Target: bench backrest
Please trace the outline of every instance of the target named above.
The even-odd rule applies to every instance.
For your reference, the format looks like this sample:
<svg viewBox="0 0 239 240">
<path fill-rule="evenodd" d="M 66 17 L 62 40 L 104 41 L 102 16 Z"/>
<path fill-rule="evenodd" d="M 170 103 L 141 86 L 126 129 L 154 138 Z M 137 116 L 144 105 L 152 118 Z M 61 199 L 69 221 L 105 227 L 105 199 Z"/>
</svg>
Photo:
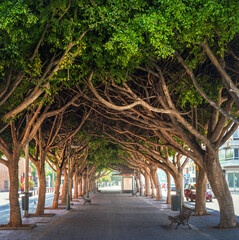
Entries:
<svg viewBox="0 0 239 240">
<path fill-rule="evenodd" d="M 194 210 L 187 207 L 183 206 L 181 211 L 180 212 L 179 216 L 184 219 L 189 219 Z"/>
</svg>

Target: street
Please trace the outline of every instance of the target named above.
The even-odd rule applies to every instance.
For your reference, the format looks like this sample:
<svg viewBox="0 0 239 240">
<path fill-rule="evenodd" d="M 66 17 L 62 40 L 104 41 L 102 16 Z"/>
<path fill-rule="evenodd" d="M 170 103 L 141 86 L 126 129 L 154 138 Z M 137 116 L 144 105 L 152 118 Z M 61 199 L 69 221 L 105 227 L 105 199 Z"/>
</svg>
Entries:
<svg viewBox="0 0 239 240">
<path fill-rule="evenodd" d="M 239 192 L 231 192 L 231 194 L 233 201 L 234 205 L 235 215 L 239 216 Z M 219 211 L 219 207 L 218 202 L 216 198 L 213 198 L 212 202 L 208 201 L 206 202 L 206 206 L 208 210 L 208 213 L 213 210 Z M 189 207 L 194 208 L 195 206 L 195 201 L 191 202 L 186 200 L 186 198 L 184 198 L 185 202 L 185 205 Z M 162 190 L 163 196 L 163 198 L 166 199 L 167 193 L 168 192 L 164 189 Z"/>
<path fill-rule="evenodd" d="M 234 205 L 235 215 L 239 216 L 239 192 L 235 193 L 231 193 L 233 199 Z M 215 210 L 219 211 L 219 207 L 218 202 L 216 198 L 213 198 L 212 202 L 207 201 L 206 205 L 208 210 L 208 213 L 210 213 L 210 210 Z M 186 201 L 186 198 L 185 200 L 185 204 L 190 207 L 193 207 L 194 209 L 195 203 L 196 202 L 190 202 Z"/>
<path fill-rule="evenodd" d="M 0 192 L 0 224 L 7 224 L 9 221 L 10 210 L 9 203 L 9 193 L 7 192 Z M 29 214 L 35 213 L 35 212 L 37 205 L 38 197 L 36 194 L 35 196 L 29 197 Z M 53 201 L 54 193 L 47 193 L 46 195 L 46 199 L 45 206 L 51 206 Z M 22 209 L 22 202 L 21 197 L 19 197 L 19 201 L 21 209 L 21 213 L 23 217 L 24 214 L 24 212 Z"/>
</svg>

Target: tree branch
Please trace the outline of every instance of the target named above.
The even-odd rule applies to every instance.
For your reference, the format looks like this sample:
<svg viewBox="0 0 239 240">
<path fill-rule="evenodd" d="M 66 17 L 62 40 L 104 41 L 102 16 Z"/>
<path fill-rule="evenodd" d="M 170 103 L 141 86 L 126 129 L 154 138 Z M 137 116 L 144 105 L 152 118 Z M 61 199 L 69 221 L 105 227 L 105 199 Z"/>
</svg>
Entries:
<svg viewBox="0 0 239 240">
<path fill-rule="evenodd" d="M 223 109 L 215 102 L 209 97 L 208 97 L 206 93 L 201 89 L 196 80 L 196 78 L 193 73 L 191 69 L 177 52 L 176 55 L 178 60 L 183 66 L 186 70 L 192 81 L 194 86 L 205 100 L 209 102 L 208 103 L 216 109 L 222 114 L 229 119 L 239 124 L 239 120 L 238 120 L 232 116 Z"/>
<path fill-rule="evenodd" d="M 0 163 L 1 163 L 7 167 L 8 167 L 8 163 L 9 165 L 8 161 L 7 161 L 4 159 L 0 158 Z"/>
</svg>

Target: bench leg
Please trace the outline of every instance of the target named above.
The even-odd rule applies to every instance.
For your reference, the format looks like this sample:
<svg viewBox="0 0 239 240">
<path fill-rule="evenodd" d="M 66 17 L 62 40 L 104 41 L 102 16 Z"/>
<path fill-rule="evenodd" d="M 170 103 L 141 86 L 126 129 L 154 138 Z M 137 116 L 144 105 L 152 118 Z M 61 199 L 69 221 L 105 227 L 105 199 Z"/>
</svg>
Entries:
<svg viewBox="0 0 239 240">
<path fill-rule="evenodd" d="M 180 224 L 181 223 L 178 223 L 175 229 L 177 229 Z"/>
<path fill-rule="evenodd" d="M 189 226 L 188 222 L 185 222 L 186 224 L 189 228 L 190 229 L 191 229 L 190 224 Z"/>
</svg>

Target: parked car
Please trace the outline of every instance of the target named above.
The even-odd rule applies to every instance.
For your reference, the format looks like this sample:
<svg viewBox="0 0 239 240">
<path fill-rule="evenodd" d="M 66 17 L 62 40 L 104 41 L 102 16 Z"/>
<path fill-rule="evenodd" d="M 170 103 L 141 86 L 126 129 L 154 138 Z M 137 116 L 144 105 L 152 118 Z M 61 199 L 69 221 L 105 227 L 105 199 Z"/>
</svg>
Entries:
<svg viewBox="0 0 239 240">
<path fill-rule="evenodd" d="M 190 201 L 188 200 L 192 201 L 196 199 L 196 184 L 194 183 L 188 183 L 190 184 L 186 184 L 184 190 L 184 194 L 186 198 L 187 201 Z M 206 200 L 212 201 L 212 191 L 209 189 L 207 189 L 206 198 Z"/>
</svg>

